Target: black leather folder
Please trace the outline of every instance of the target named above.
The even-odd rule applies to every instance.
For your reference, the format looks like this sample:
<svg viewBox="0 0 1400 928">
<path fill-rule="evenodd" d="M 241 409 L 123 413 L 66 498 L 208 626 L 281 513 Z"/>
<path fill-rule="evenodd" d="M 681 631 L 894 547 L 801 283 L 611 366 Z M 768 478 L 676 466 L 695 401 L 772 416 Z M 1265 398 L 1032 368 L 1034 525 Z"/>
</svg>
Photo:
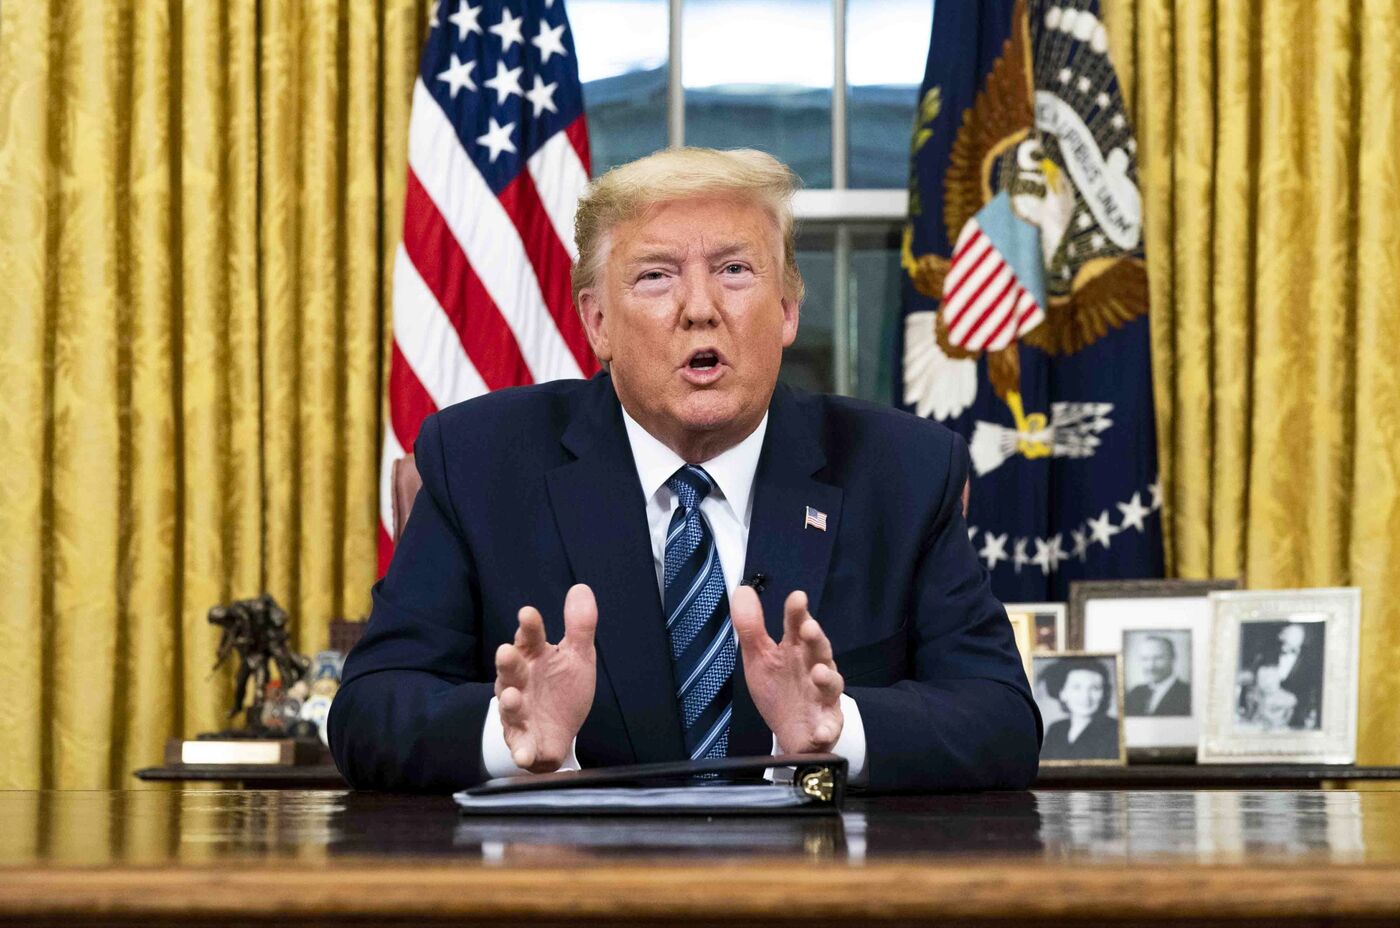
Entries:
<svg viewBox="0 0 1400 928">
<path fill-rule="evenodd" d="M 480 786 L 453 795 L 464 815 L 754 815 L 827 814 L 839 812 L 845 793 L 847 761 L 829 753 L 743 757 L 614 767 L 493 779 Z M 773 780 L 764 778 L 769 770 L 775 771 Z"/>
</svg>

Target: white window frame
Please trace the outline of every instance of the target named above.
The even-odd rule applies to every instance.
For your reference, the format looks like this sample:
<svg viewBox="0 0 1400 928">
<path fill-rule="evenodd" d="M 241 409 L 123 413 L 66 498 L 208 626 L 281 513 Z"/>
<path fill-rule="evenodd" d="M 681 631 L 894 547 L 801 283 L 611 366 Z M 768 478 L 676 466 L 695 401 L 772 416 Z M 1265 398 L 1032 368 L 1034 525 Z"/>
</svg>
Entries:
<svg viewBox="0 0 1400 928">
<path fill-rule="evenodd" d="M 846 0 L 832 0 L 834 75 L 832 103 L 832 188 L 799 191 L 794 199 L 794 213 L 799 222 L 834 225 L 833 338 L 834 392 L 852 396 L 858 388 L 857 311 L 850 268 L 852 248 L 850 222 L 901 224 L 906 219 L 907 191 L 901 190 L 848 188 L 846 41 Z M 675 148 L 685 145 L 685 102 L 682 53 L 683 0 L 669 0 L 668 145 Z"/>
</svg>

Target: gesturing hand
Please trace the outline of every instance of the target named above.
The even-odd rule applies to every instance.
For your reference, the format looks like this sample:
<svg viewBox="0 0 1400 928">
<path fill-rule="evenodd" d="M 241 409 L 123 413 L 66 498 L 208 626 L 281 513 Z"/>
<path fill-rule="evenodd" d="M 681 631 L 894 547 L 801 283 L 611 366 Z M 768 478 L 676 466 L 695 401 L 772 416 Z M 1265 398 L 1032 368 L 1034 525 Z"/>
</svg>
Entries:
<svg viewBox="0 0 1400 928">
<path fill-rule="evenodd" d="M 845 684 L 834 664 L 830 642 L 807 608 L 807 596 L 799 590 L 790 594 L 785 602 L 783 641 L 775 643 L 765 630 L 763 610 L 755 590 L 741 585 L 730 598 L 731 619 L 738 636 L 746 683 L 756 707 L 778 740 L 779 749 L 787 753 L 823 752 L 832 749 L 842 732 L 843 717 L 839 701 Z"/>
<path fill-rule="evenodd" d="M 548 644 L 540 611 L 531 606 L 522 607 L 518 614 L 519 626 L 513 644 L 501 644 L 496 653 L 496 676 L 495 687 L 505 739 L 515 765 L 533 772 L 550 772 L 558 769 L 568 756 L 572 744 L 592 704 L 596 680 L 594 638 L 597 620 L 596 600 L 588 585 L 578 584 L 569 589 L 564 606 L 565 638 L 557 645 Z"/>
</svg>

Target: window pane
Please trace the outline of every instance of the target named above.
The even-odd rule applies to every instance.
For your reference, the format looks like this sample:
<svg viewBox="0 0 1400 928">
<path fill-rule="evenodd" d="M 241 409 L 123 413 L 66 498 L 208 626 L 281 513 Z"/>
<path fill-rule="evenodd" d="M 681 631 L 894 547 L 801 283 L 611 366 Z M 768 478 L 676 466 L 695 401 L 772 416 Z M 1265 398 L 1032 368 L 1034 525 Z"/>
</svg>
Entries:
<svg viewBox="0 0 1400 928">
<path fill-rule="evenodd" d="M 686 0 L 684 7 L 682 49 L 687 144 L 722 148 L 751 147 L 766 150 L 793 167 L 808 188 L 829 188 L 831 183 L 831 90 L 834 79 L 834 35 L 831 0 Z"/>
<path fill-rule="evenodd" d="M 934 4 L 933 0 L 847 0 L 848 185 L 853 188 L 904 188 L 908 181 L 908 154 L 918 91 L 923 78 L 928 53 Z"/>
<path fill-rule="evenodd" d="M 798 265 L 805 284 L 805 297 L 802 304 L 798 335 L 794 344 L 785 350 L 781 376 L 783 382 L 814 392 L 833 392 L 835 385 L 833 356 L 834 344 L 833 322 L 834 238 L 832 227 L 800 228 L 797 243 Z"/>
<path fill-rule="evenodd" d="M 852 341 L 848 348 L 853 369 L 852 384 L 855 396 L 882 404 L 893 403 L 894 351 L 896 328 L 900 321 L 901 269 L 899 264 L 900 226 L 886 223 L 849 224 L 851 252 L 848 279 L 848 313 L 851 318 Z M 781 378 L 785 383 L 818 392 L 834 392 L 836 383 L 834 313 L 835 253 L 835 223 L 802 225 L 797 240 L 798 262 L 806 287 L 798 336 L 794 344 L 785 352 Z"/>
<path fill-rule="evenodd" d="M 901 229 L 893 225 L 852 226 L 851 311 L 856 318 L 855 375 L 854 392 L 858 397 L 882 404 L 893 404 L 894 346 L 897 326 L 900 320 L 901 270 L 899 261 Z"/>
<path fill-rule="evenodd" d="M 597 176 L 610 168 L 667 146 L 668 10 L 667 0 L 570 0 L 568 10 L 576 47 L 590 136 L 593 174 Z"/>
</svg>

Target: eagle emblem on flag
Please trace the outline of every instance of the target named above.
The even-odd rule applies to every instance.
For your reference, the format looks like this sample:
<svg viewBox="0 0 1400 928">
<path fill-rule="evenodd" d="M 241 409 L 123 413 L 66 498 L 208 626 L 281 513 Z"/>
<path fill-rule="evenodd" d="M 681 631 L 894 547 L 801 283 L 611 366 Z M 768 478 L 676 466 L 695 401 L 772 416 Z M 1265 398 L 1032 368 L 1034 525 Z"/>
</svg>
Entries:
<svg viewBox="0 0 1400 928">
<path fill-rule="evenodd" d="M 1055 357 L 1076 354 L 1148 310 L 1148 283 L 1141 242 L 1142 219 L 1132 132 L 1107 49 L 1107 31 L 1095 12 L 1065 3 L 1016 0 L 1010 32 L 989 74 L 955 130 L 942 190 L 942 218 L 952 255 L 913 253 L 913 222 L 919 218 L 921 199 L 916 182 L 911 189 L 911 220 L 904 233 L 901 262 L 916 291 L 938 302 L 938 310 L 910 312 L 905 319 L 903 366 L 904 400 L 920 415 L 951 420 L 972 406 L 978 390 L 977 359 L 985 355 L 990 387 L 1011 412 L 1014 429 L 979 420 L 969 445 L 978 474 L 993 470 L 1015 453 L 1027 458 L 1092 456 L 1100 433 L 1112 426 L 1110 402 L 1065 402 L 1037 412 L 1024 408 L 1021 375 L 1023 345 Z M 913 142 L 914 154 L 932 136 L 942 105 L 938 86 L 923 95 Z"/>
</svg>

